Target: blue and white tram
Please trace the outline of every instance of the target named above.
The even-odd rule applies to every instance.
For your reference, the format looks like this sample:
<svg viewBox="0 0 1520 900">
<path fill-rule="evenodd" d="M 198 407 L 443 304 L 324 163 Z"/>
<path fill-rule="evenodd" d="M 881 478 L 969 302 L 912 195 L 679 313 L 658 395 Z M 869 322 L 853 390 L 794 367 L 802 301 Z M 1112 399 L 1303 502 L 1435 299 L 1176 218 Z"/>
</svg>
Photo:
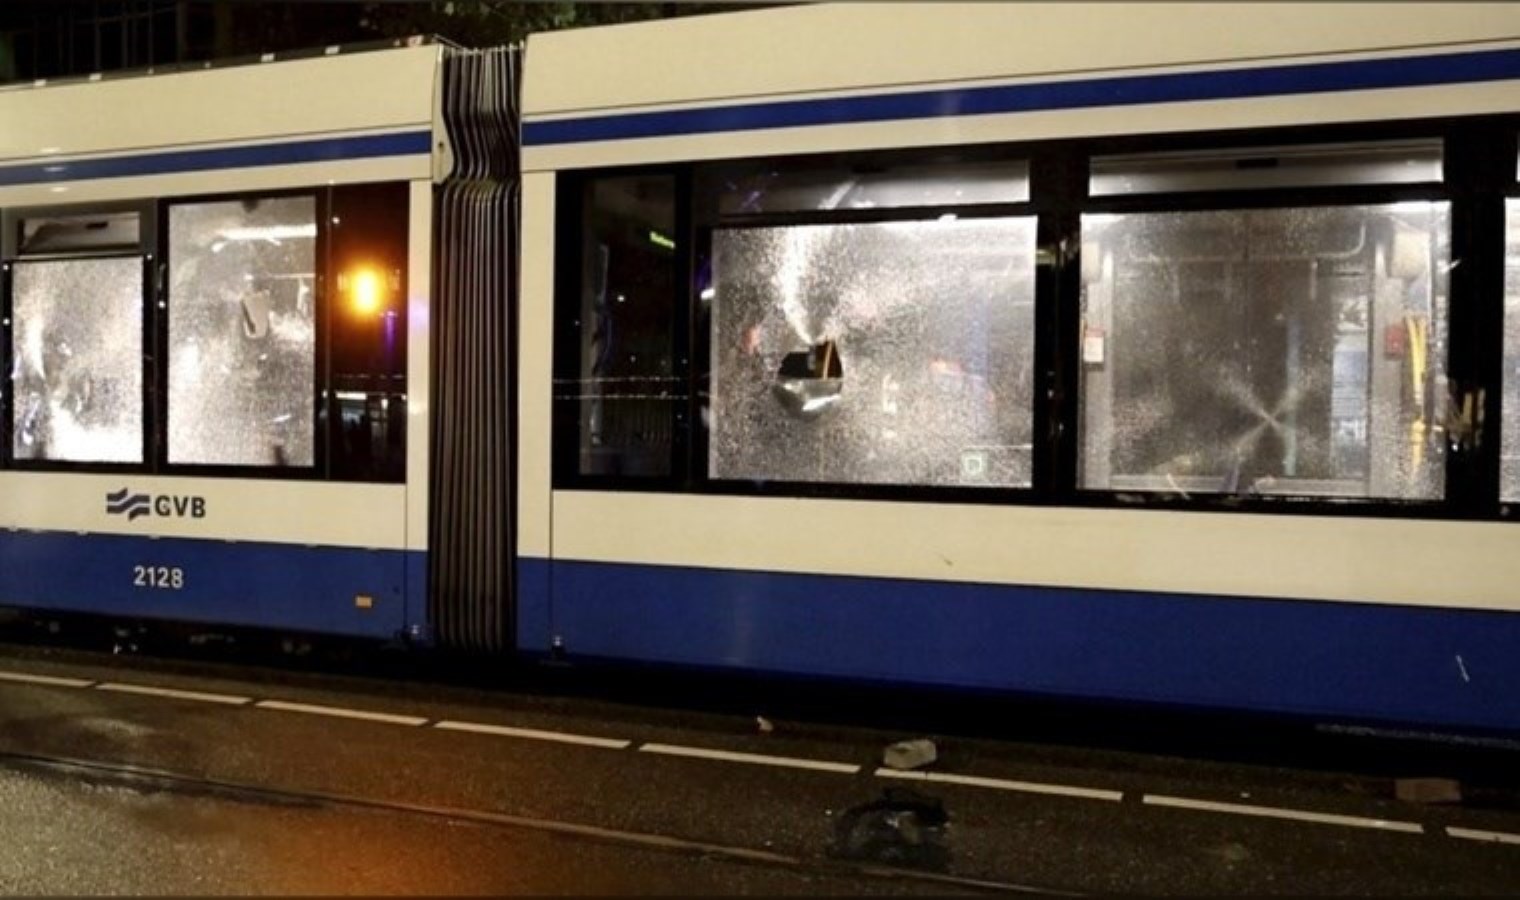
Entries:
<svg viewBox="0 0 1520 900">
<path fill-rule="evenodd" d="M 823 4 L 530 37 L 524 87 L 518 494 L 519 646 L 585 656 L 859 679 L 1502 729 L 1520 727 L 1520 531 L 1504 519 L 1520 490 L 1513 405 L 1520 342 L 1514 230 L 1505 254 L 1505 198 L 1514 193 L 1520 82 L 1520 9 L 1507 4 Z"/>
<path fill-rule="evenodd" d="M 427 460 L 428 306 L 439 47 L 421 46 L 388 51 L 14 88 L 0 93 L 0 209 L 4 224 L 6 428 L 0 484 L 0 597 L 17 606 L 390 637 L 424 625 Z"/>
<path fill-rule="evenodd" d="M 1504 4 L 933 4 L 811 5 L 538 35 L 526 43 L 519 118 L 513 51 L 472 55 L 430 46 L 0 92 L 0 208 L 5 215 L 6 439 L 0 483 L 0 603 L 372 636 L 430 635 L 445 647 L 1502 731 L 1520 730 L 1520 530 L 1520 408 L 1520 225 L 1513 225 L 1520 121 L 1520 10 Z"/>
</svg>

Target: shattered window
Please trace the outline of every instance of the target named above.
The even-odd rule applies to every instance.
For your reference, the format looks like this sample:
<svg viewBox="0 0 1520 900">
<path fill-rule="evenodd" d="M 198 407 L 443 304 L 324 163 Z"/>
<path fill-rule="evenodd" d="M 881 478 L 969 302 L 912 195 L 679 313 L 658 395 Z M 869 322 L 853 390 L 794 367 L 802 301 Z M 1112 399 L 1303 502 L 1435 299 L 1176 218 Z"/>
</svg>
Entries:
<svg viewBox="0 0 1520 900">
<path fill-rule="evenodd" d="M 143 264 L 140 257 L 17 262 L 13 270 L 13 454 L 16 459 L 79 462 L 142 462 L 143 453 Z"/>
<path fill-rule="evenodd" d="M 258 466 L 310 466 L 314 464 L 316 208 L 314 197 L 304 196 L 176 205 L 169 210 L 169 318 L 168 453 L 170 463 Z"/>
<path fill-rule="evenodd" d="M 1444 495 L 1444 441 L 1440 430 L 1446 386 L 1449 231 L 1448 203 L 1412 202 L 1387 205 L 1183 213 L 1089 214 L 1082 219 L 1081 487 L 1108 490 L 1437 500 Z"/>
<path fill-rule="evenodd" d="M 1507 228 L 1505 267 L 1504 371 L 1502 384 L 1501 499 L 1505 502 L 1520 502 L 1520 200 L 1511 199 L 1506 202 Z"/>
<path fill-rule="evenodd" d="M 1035 219 L 1031 217 L 960 219 L 717 229 L 712 234 L 712 286 L 700 299 L 711 306 L 711 386 L 709 475 L 713 478 L 799 482 L 1028 486 L 1031 482 Z"/>
</svg>

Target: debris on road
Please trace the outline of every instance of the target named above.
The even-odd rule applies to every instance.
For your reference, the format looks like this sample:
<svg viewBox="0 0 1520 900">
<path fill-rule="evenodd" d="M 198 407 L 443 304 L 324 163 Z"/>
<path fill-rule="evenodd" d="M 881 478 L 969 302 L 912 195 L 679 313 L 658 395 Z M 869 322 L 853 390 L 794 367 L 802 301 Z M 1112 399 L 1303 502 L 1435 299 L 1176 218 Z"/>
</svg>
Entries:
<svg viewBox="0 0 1520 900">
<path fill-rule="evenodd" d="M 902 770 L 916 769 L 933 763 L 937 758 L 937 747 L 933 741 L 926 739 L 917 739 L 895 743 L 888 746 L 883 753 L 884 764 L 891 768 Z"/>
<path fill-rule="evenodd" d="M 836 822 L 836 837 L 830 851 L 831 855 L 847 859 L 921 868 L 933 871 L 946 871 L 952 858 L 945 840 L 949 818 L 941 800 L 910 789 L 893 787 L 885 790 L 881 799 L 846 810 Z"/>
</svg>

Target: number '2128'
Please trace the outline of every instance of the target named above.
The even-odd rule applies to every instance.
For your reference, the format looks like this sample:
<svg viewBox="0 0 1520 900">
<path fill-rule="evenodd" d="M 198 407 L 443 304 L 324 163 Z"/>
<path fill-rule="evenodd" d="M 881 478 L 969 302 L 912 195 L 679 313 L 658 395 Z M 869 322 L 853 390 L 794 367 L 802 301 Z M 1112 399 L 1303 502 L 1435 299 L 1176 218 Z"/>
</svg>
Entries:
<svg viewBox="0 0 1520 900">
<path fill-rule="evenodd" d="M 133 569 L 133 586 L 175 590 L 183 589 L 185 583 L 184 572 L 180 567 L 173 567 L 137 565 Z"/>
</svg>

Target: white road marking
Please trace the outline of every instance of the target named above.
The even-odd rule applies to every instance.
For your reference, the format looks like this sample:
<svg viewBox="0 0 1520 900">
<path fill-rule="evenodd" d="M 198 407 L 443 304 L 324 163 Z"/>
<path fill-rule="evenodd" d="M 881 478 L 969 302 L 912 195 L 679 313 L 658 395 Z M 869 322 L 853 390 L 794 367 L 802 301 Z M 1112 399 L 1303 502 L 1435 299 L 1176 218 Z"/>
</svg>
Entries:
<svg viewBox="0 0 1520 900">
<path fill-rule="evenodd" d="M 1148 794 L 1143 796 L 1143 803 L 1156 806 L 1291 820 L 1315 823 L 1419 834 L 1424 832 L 1423 826 L 1417 823 L 1281 808 L 1217 802 Z"/>
<path fill-rule="evenodd" d="M 563 743 L 612 749 L 624 749 L 631 745 L 631 740 L 599 737 L 552 731 L 502 726 L 479 723 L 445 720 L 436 723 L 434 727 L 441 730 L 474 733 Z"/>
<path fill-rule="evenodd" d="M 253 704 L 257 707 L 272 710 L 302 713 L 352 719 L 407 726 L 421 726 L 429 720 L 424 717 L 401 715 L 327 706 L 272 700 L 261 700 Z"/>
<path fill-rule="evenodd" d="M 1448 825 L 1445 830 L 1451 837 L 1471 840 L 1512 844 L 1520 844 L 1520 834 L 1462 828 Z"/>
<path fill-rule="evenodd" d="M 1063 796 L 1121 802 L 1124 794 L 1119 791 L 1042 783 L 1018 781 L 947 773 L 906 771 L 882 767 L 874 771 L 877 777 L 962 785 L 1008 791 Z"/>
<path fill-rule="evenodd" d="M 25 673 L 0 671 L 0 681 L 60 687 L 84 688 L 89 686 L 95 682 L 89 680 L 73 678 L 29 674 Z"/>
<path fill-rule="evenodd" d="M 107 692 L 152 696 L 236 706 L 253 705 L 264 709 L 312 714 L 415 727 L 427 724 L 428 718 L 318 705 L 158 687 L 0 670 L 0 681 L 53 687 L 90 688 Z M 1417 834 L 1426 833 L 1420 823 L 1290 809 L 1201 800 L 1164 795 L 1144 794 L 1141 801 L 1147 805 Z M 883 767 L 875 770 L 876 777 L 953 784 L 999 790 L 1121 802 L 1124 794 L 1120 791 L 932 772 L 901 771 Z M 652 743 L 639 746 L 638 751 L 662 755 L 848 774 L 859 773 L 861 766 L 838 762 L 718 750 L 678 745 Z M 447 720 L 435 724 L 439 730 L 485 734 L 624 750 L 633 744 L 628 740 L 461 721 Z M 1445 831 L 1451 838 L 1520 845 L 1520 834 L 1445 826 Z"/>
<path fill-rule="evenodd" d="M 119 693 L 143 695 L 237 706 L 252 703 L 252 698 L 248 697 L 165 688 L 136 684 L 106 682 L 94 686 L 98 690 Z"/>
<path fill-rule="evenodd" d="M 853 764 L 798 758 L 734 752 L 676 745 L 654 743 L 641 745 L 638 751 L 664 755 L 705 759 L 848 774 L 856 774 L 862 767 Z"/>
</svg>

